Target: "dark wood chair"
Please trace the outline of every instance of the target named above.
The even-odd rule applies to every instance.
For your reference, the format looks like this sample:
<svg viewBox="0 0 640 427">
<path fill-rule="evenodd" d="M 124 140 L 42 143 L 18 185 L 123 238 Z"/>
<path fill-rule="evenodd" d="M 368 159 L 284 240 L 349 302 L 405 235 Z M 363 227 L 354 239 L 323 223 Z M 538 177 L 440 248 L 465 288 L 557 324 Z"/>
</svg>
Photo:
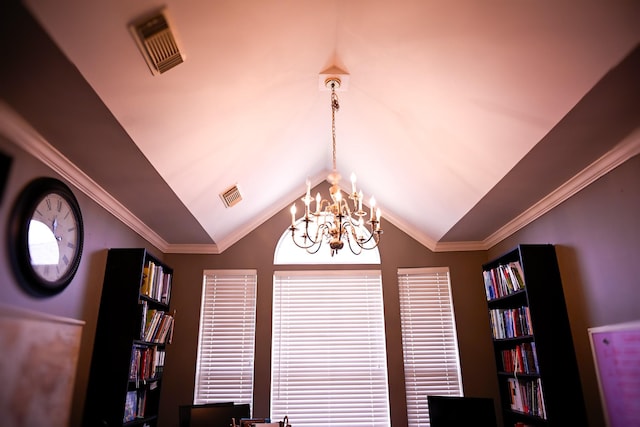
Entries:
<svg viewBox="0 0 640 427">
<path fill-rule="evenodd" d="M 497 421 L 493 398 L 475 397 L 449 396 L 441 396 L 427 395 L 430 423 L 430 427 L 466 427 L 470 426 L 497 427 Z"/>
<path fill-rule="evenodd" d="M 192 405 L 179 405 L 179 427 L 230 427 L 233 417 L 237 420 L 250 417 L 250 404 L 235 404 L 231 402 Z"/>
</svg>

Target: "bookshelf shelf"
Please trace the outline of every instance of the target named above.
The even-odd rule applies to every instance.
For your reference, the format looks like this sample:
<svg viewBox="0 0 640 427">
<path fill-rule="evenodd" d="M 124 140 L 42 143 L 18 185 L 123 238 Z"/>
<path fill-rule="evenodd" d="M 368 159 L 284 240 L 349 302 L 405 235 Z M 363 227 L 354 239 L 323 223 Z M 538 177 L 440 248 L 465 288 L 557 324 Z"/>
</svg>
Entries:
<svg viewBox="0 0 640 427">
<path fill-rule="evenodd" d="M 488 315 L 493 334 L 494 352 L 498 374 L 503 419 L 505 427 L 520 426 L 549 426 L 586 425 L 586 413 L 558 265 L 554 245 L 521 245 L 501 256 L 483 265 L 483 275 L 487 299 Z"/>
<path fill-rule="evenodd" d="M 133 426 L 156 427 L 166 347 L 172 341 L 174 315 L 169 308 L 171 284 L 173 270 L 143 249 L 110 249 L 108 253 L 98 318 L 84 414 L 84 426 Z"/>
</svg>

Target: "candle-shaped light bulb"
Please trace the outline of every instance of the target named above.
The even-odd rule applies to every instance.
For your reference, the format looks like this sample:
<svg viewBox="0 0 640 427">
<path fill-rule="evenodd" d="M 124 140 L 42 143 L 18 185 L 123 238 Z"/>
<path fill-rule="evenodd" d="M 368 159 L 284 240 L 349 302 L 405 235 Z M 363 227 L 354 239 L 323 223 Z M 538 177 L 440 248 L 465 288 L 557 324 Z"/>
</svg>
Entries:
<svg viewBox="0 0 640 427">
<path fill-rule="evenodd" d="M 352 172 L 351 176 L 352 190 L 352 194 L 356 194 L 356 177 L 355 173 Z"/>
<path fill-rule="evenodd" d="M 379 222 L 381 219 L 381 211 L 379 207 L 376 212 L 376 220 Z"/>
<path fill-rule="evenodd" d="M 340 203 L 342 198 L 342 195 L 340 190 L 338 190 L 335 194 L 335 201 L 338 203 Z"/>
<path fill-rule="evenodd" d="M 310 201 L 310 182 L 307 178 L 306 183 L 306 188 L 307 186 L 306 192 L 306 196 L 305 198 L 307 201 Z M 308 203 L 310 202 L 306 202 Z"/>
<path fill-rule="evenodd" d="M 321 196 L 319 192 L 318 192 L 316 196 L 316 213 L 318 214 L 320 213 L 321 201 Z"/>
<path fill-rule="evenodd" d="M 295 220 L 296 208 L 295 204 L 293 204 L 290 209 L 292 220 L 292 227 L 295 227 Z"/>
<path fill-rule="evenodd" d="M 374 218 L 373 216 L 374 212 L 375 204 L 376 202 L 374 197 L 371 197 L 370 202 L 370 216 L 373 220 Z"/>
<path fill-rule="evenodd" d="M 363 193 L 361 190 L 358 195 L 358 212 L 362 212 L 363 194 Z"/>
</svg>

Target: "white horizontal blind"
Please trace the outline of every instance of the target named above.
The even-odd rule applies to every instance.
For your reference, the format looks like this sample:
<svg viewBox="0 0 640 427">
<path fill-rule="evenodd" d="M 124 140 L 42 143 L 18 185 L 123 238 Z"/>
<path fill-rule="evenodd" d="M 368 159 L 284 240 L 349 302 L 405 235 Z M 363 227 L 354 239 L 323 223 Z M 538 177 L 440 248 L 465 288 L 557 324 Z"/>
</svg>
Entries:
<svg viewBox="0 0 640 427">
<path fill-rule="evenodd" d="M 427 399 L 427 395 L 445 395 L 458 396 L 462 395 L 462 387 L 457 339 L 448 268 L 398 269 L 400 303 L 406 392 L 409 427 L 430 426 Z"/>
<path fill-rule="evenodd" d="M 282 419 L 286 414 L 295 427 L 335 426 L 346 427 L 353 426 L 386 427 L 390 425 L 381 275 L 379 270 L 371 271 L 318 271 L 276 272 L 274 278 L 271 413 L 272 419 Z"/>
<path fill-rule="evenodd" d="M 229 401 L 252 404 L 253 386 L 257 275 L 255 270 L 204 270 L 203 294 L 201 307 L 199 339 L 197 359 L 194 404 L 198 404 Z"/>
</svg>

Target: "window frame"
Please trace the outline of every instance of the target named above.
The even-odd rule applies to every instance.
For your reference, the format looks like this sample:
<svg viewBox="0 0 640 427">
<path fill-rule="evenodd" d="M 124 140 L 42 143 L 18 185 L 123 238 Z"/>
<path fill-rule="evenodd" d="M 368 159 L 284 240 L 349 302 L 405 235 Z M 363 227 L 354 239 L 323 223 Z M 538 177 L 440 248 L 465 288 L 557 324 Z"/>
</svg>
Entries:
<svg viewBox="0 0 640 427">
<path fill-rule="evenodd" d="M 448 267 L 431 267 L 427 268 L 398 268 L 398 288 L 399 292 L 405 386 L 408 423 L 408 427 L 429 426 L 429 417 L 427 395 L 463 396 L 463 389 L 455 315 L 451 291 L 450 271 Z"/>
<path fill-rule="evenodd" d="M 257 292 L 257 271 L 253 268 L 239 270 L 204 270 L 203 279 L 196 365 L 196 372 L 193 404 L 201 404 L 233 401 L 237 404 L 253 404 L 254 369 Z"/>
<path fill-rule="evenodd" d="M 386 427 L 390 426 L 390 411 L 386 338 L 382 289 L 382 274 L 379 269 L 371 270 L 333 270 L 329 271 L 307 270 L 274 272 L 272 334 L 272 373 L 270 409 L 272 418 L 280 419 L 287 415 L 292 420 L 309 427 L 338 425 L 342 426 L 359 425 Z M 285 348 L 280 345 L 292 337 L 301 338 L 298 343 L 286 342 L 292 346 Z M 335 340 L 330 345 L 317 338 L 330 336 Z M 360 389 L 378 387 L 369 397 Z M 309 286 L 315 286 L 317 293 L 307 294 Z M 336 356 L 335 360 L 325 359 L 330 355 Z M 317 333 L 309 328 L 317 325 Z M 296 373 L 304 371 L 304 378 Z M 304 391 L 314 391 L 308 395 Z"/>
</svg>

